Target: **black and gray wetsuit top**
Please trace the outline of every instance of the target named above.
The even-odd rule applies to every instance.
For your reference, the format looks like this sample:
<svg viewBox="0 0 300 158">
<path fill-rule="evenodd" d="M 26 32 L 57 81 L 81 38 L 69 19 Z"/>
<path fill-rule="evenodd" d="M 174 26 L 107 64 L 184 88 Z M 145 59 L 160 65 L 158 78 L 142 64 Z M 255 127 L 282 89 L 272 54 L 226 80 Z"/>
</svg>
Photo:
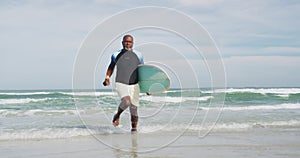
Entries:
<svg viewBox="0 0 300 158">
<path fill-rule="evenodd" d="M 109 69 L 114 70 L 115 66 L 117 66 L 116 82 L 117 82 L 129 85 L 136 84 L 138 83 L 138 70 L 137 72 L 138 65 L 143 64 L 143 58 L 141 54 L 140 53 L 136 53 L 131 50 L 127 51 L 129 50 L 122 49 L 121 51 L 114 53 L 111 57 L 111 62 L 109 66 Z"/>
</svg>

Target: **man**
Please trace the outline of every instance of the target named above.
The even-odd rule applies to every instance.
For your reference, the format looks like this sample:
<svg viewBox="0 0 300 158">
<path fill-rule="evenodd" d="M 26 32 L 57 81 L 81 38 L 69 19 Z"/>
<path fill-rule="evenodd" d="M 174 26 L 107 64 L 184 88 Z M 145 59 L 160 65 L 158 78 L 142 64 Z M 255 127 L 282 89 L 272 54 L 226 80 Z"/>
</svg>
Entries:
<svg viewBox="0 0 300 158">
<path fill-rule="evenodd" d="M 116 88 L 117 92 L 121 99 L 121 103 L 119 105 L 117 112 L 114 116 L 112 122 L 115 127 L 119 126 L 119 121 L 121 113 L 129 107 L 131 116 L 131 124 L 132 128 L 131 131 L 133 132 L 137 130 L 138 116 L 137 107 L 139 104 L 139 91 L 140 93 L 138 82 L 138 70 L 137 72 L 138 65 L 143 64 L 143 58 L 140 54 L 133 52 L 132 48 L 134 43 L 132 35 L 125 35 L 122 42 L 123 48 L 121 51 L 117 52 L 112 55 L 110 64 L 107 70 L 106 75 L 105 81 L 103 83 L 104 87 L 110 85 L 110 77 L 114 70 L 115 66 L 117 66 L 117 72 L 115 82 L 116 80 Z"/>
</svg>

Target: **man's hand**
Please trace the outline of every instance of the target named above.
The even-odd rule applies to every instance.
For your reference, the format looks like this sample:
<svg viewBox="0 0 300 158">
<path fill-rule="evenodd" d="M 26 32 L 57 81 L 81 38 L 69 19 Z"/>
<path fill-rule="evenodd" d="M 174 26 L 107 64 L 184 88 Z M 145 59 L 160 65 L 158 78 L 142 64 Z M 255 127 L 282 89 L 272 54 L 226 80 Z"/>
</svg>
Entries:
<svg viewBox="0 0 300 158">
<path fill-rule="evenodd" d="M 110 81 L 107 77 L 103 83 L 104 86 L 109 86 L 110 85 Z"/>
</svg>

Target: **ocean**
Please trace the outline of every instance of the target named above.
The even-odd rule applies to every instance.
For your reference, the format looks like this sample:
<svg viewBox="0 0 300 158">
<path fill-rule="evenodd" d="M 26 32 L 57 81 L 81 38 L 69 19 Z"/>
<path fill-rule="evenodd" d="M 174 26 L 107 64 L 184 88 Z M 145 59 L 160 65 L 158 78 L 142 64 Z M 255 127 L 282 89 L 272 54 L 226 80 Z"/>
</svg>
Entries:
<svg viewBox="0 0 300 158">
<path fill-rule="evenodd" d="M 115 128 L 111 122 L 120 100 L 114 90 L 83 90 L 79 91 L 65 90 L 0 90 L 0 147 L 1 157 L 24 157 L 28 158 L 49 157 L 151 157 L 225 157 L 235 158 L 244 157 L 248 158 L 257 157 L 300 157 L 300 88 L 244 88 L 202 89 L 172 89 L 164 93 L 148 96 L 144 94 L 140 95 L 138 132 L 134 135 L 130 131 L 130 114 L 128 108 L 121 116 L 119 127 Z"/>
<path fill-rule="evenodd" d="M 256 129 L 271 129 L 268 131 L 283 130 L 300 131 L 300 88 L 228 88 L 226 89 L 173 89 L 161 94 L 149 96 L 141 94 L 140 98 L 139 113 L 140 117 L 139 121 L 138 132 L 143 134 L 162 133 L 172 133 L 177 137 L 187 132 L 196 133 L 199 137 L 203 137 L 212 133 L 222 133 L 226 132 L 233 133 L 250 132 Z M 125 134 L 130 132 L 130 115 L 127 109 L 122 115 L 119 128 L 114 128 L 111 124 L 112 117 L 115 112 L 120 101 L 115 91 L 111 90 L 81 91 L 74 92 L 71 90 L 0 90 L 0 141 L 27 140 L 59 139 L 109 135 L 114 134 Z M 216 106 L 212 101 L 219 95 L 225 96 L 223 105 L 221 100 Z"/>
</svg>

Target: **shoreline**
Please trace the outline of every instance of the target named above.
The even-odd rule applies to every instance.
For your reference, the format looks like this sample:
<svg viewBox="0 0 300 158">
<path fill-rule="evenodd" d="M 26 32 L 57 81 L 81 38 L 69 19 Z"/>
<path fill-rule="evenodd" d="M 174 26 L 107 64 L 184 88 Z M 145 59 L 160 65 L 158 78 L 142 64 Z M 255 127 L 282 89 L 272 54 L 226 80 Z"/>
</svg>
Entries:
<svg viewBox="0 0 300 158">
<path fill-rule="evenodd" d="M 245 132 L 213 132 L 202 138 L 197 137 L 197 132 L 189 132 L 185 133 L 173 142 L 166 146 L 161 146 L 176 136 L 176 133 L 169 132 L 146 134 L 132 134 L 128 133 L 124 134 L 116 134 L 98 135 L 96 137 L 110 143 L 111 147 L 105 145 L 92 136 L 84 137 L 77 137 L 62 139 L 28 140 L 20 140 L 0 141 L 0 152 L 3 157 L 28 157 L 32 158 L 43 157 L 75 157 L 73 158 L 86 157 L 151 157 L 155 158 L 162 157 L 199 157 L 200 154 L 203 157 L 228 157 L 232 158 L 245 157 L 298 157 L 300 156 L 300 143 L 298 140 L 300 139 L 300 135 L 297 128 L 293 129 L 259 129 L 261 128 Z"/>
</svg>

